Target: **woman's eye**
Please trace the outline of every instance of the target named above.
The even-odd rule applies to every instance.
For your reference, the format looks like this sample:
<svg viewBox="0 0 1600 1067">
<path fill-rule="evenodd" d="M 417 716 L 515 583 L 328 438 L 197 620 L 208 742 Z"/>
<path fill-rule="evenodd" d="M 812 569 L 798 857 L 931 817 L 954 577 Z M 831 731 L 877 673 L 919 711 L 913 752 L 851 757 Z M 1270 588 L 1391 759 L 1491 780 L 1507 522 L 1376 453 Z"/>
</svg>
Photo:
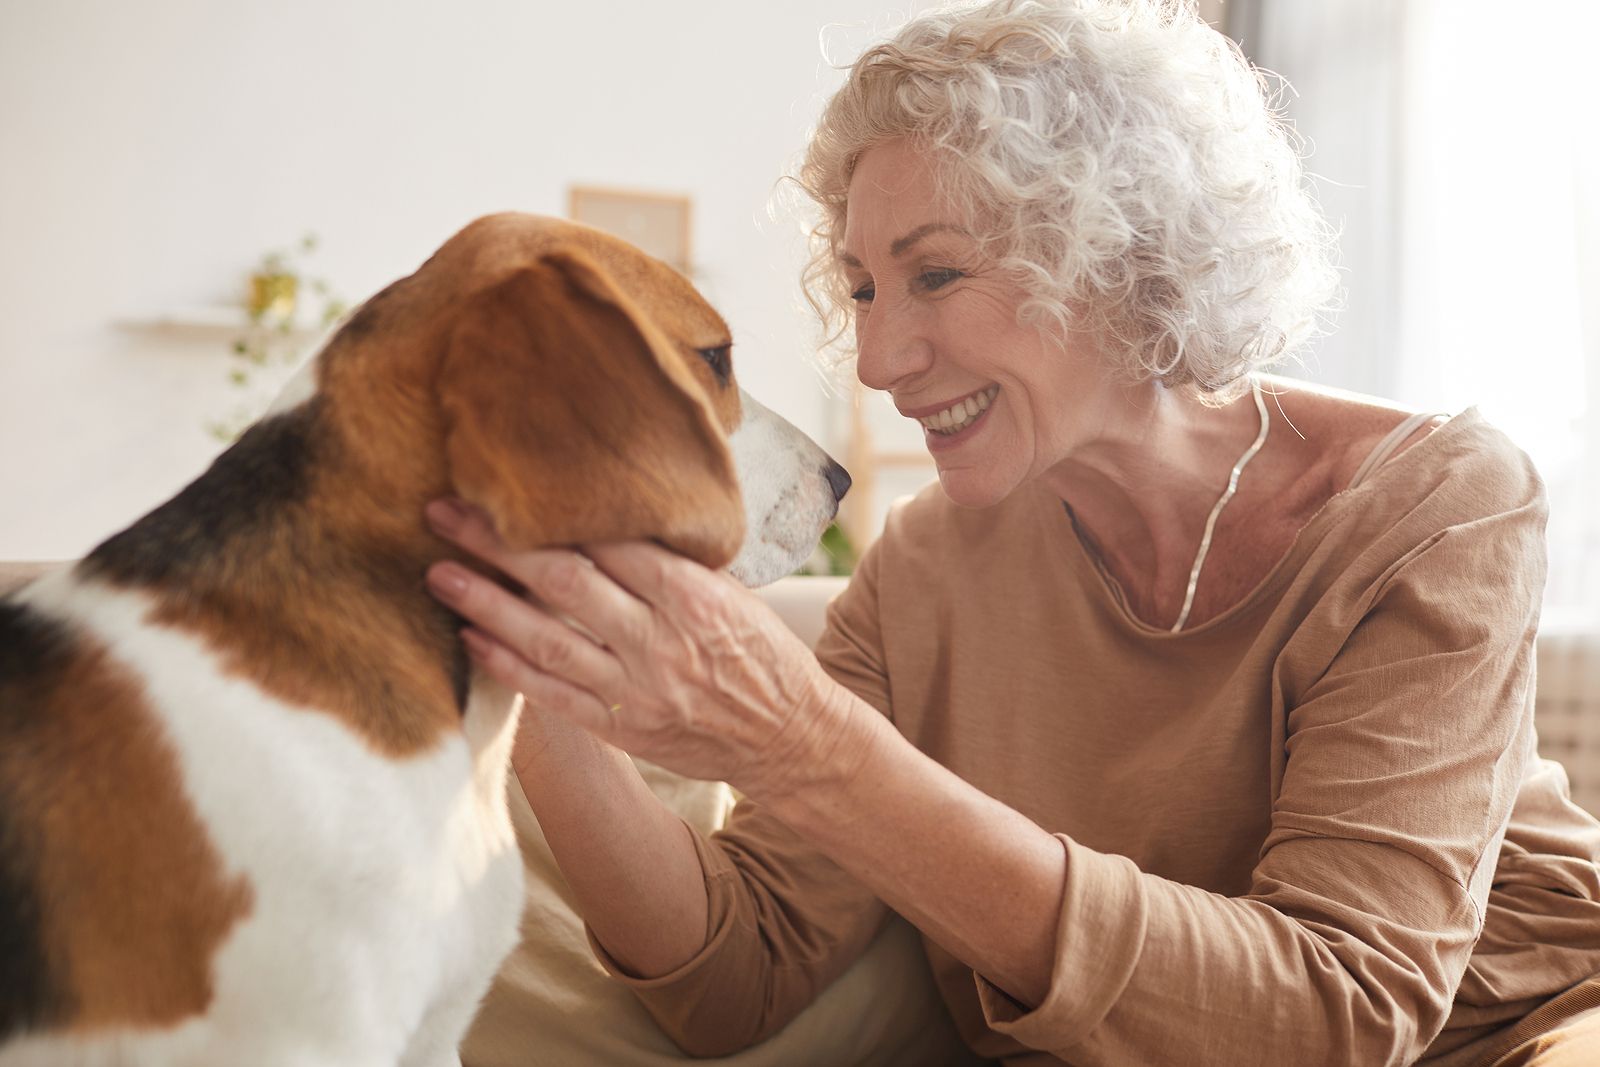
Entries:
<svg viewBox="0 0 1600 1067">
<path fill-rule="evenodd" d="M 917 279 L 920 286 L 925 290 L 930 291 L 939 289 L 964 276 L 960 270 L 943 268 L 928 269 L 920 274 Z"/>
<path fill-rule="evenodd" d="M 710 367 L 720 383 L 726 385 L 729 381 L 731 374 L 731 344 L 698 349 L 698 353 Z"/>
<path fill-rule="evenodd" d="M 913 287 L 928 292 L 940 289 L 958 279 L 966 276 L 963 271 L 951 268 L 932 268 L 919 273 L 912 281 Z M 875 298 L 875 285 L 865 284 L 851 292 L 851 300 L 858 304 L 870 302 Z"/>
</svg>

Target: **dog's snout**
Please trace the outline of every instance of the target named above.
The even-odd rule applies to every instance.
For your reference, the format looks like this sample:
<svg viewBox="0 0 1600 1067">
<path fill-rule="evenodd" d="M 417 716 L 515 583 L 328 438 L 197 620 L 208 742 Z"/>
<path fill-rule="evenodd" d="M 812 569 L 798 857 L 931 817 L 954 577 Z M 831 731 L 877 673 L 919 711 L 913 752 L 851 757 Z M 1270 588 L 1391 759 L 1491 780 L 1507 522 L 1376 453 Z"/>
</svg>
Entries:
<svg viewBox="0 0 1600 1067">
<path fill-rule="evenodd" d="M 846 469 L 835 461 L 829 459 L 825 468 L 825 475 L 832 491 L 836 502 L 841 501 L 848 491 L 852 483 L 851 477 Z"/>
<path fill-rule="evenodd" d="M 804 433 L 741 391 L 741 421 L 728 439 L 738 475 L 746 516 L 746 538 L 728 573 L 747 585 L 758 586 L 792 572 L 811 556 L 828 525 L 838 516 L 839 504 L 853 481 L 847 471 Z"/>
</svg>

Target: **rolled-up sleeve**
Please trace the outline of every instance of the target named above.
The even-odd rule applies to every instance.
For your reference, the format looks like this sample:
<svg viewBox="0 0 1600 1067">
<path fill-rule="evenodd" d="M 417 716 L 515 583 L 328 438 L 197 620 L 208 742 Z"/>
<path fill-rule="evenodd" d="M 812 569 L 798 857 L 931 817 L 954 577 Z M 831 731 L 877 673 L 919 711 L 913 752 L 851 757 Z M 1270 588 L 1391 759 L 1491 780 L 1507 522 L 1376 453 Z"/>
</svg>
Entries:
<svg viewBox="0 0 1600 1067">
<path fill-rule="evenodd" d="M 728 828 L 706 838 L 691 830 L 706 877 L 709 939 L 696 955 L 673 972 L 644 980 L 630 975 L 611 959 L 590 931 L 589 944 L 604 967 L 634 992 L 667 1034 L 684 1050 L 700 1056 L 723 1055 L 756 1044 L 777 1031 L 808 1005 L 863 952 L 888 912 L 868 890 L 748 800 L 736 808 Z"/>
</svg>

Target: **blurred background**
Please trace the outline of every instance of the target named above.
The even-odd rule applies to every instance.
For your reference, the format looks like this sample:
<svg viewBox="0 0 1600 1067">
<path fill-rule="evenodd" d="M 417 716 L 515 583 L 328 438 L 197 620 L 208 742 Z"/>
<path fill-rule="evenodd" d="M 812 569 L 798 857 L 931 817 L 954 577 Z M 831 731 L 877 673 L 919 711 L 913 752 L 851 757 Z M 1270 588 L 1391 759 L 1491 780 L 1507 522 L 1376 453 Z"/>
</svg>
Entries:
<svg viewBox="0 0 1600 1067">
<path fill-rule="evenodd" d="M 800 221 L 772 202 L 841 66 L 926 3 L 841 0 L 759 5 L 737 0 L 619 0 L 606 6 L 471 0 L 448 5 L 390 0 L 283 0 L 267 6 L 215 0 L 0 0 L 0 559 L 73 557 L 173 492 L 200 471 L 330 317 L 409 271 L 473 216 L 508 209 L 567 215 L 583 190 L 619 192 L 645 216 L 662 204 L 679 225 L 687 270 L 734 326 L 741 383 L 853 466 L 862 487 L 850 527 L 858 542 L 870 538 L 888 500 L 930 478 L 917 431 L 879 399 L 826 383 L 813 354 L 820 335 L 799 295 Z M 1600 627 L 1600 103 L 1585 53 L 1600 36 L 1600 5 L 1581 0 L 1230 0 L 1201 8 L 1259 64 L 1287 78 L 1282 104 L 1308 144 L 1319 197 L 1343 233 L 1346 306 L 1299 373 L 1322 382 L 1448 413 L 1476 404 L 1533 455 L 1550 486 L 1552 567 L 1546 618 L 1553 626 Z M 293 307 L 283 302 L 281 277 L 295 278 Z"/>
</svg>

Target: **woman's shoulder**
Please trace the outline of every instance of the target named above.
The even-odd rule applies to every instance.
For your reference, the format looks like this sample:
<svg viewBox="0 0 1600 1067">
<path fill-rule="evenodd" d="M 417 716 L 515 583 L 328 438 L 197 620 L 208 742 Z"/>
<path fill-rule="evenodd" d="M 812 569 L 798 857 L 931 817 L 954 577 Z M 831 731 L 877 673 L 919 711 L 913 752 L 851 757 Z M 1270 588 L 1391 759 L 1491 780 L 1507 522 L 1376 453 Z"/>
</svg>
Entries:
<svg viewBox="0 0 1600 1067">
<path fill-rule="evenodd" d="M 1301 466 L 1317 468 L 1332 492 L 1349 487 L 1379 448 L 1384 447 L 1392 457 L 1424 440 L 1448 420 L 1445 414 L 1418 412 L 1390 400 L 1296 379 L 1263 376 L 1262 383 L 1269 407 L 1274 410 L 1284 444 L 1278 447 L 1294 452 Z M 1400 441 L 1390 440 L 1398 432 L 1404 435 Z"/>
<path fill-rule="evenodd" d="M 1481 546 L 1487 557 L 1530 559 L 1541 553 L 1546 504 L 1543 485 L 1529 458 L 1474 407 L 1455 415 L 1412 410 L 1385 400 L 1297 383 L 1263 382 L 1276 425 L 1260 458 L 1268 460 L 1269 486 L 1256 488 L 1256 510 L 1239 518 L 1232 558 L 1277 561 L 1242 575 L 1240 588 L 1258 588 L 1268 574 L 1312 589 L 1344 588 L 1359 598 L 1386 580 L 1396 566 L 1450 533 L 1451 546 Z"/>
<path fill-rule="evenodd" d="M 1382 487 L 1372 495 L 1404 508 L 1406 500 L 1425 496 L 1460 500 L 1465 507 L 1496 510 L 1543 497 L 1542 483 L 1528 455 L 1474 407 L 1457 414 L 1414 409 L 1380 398 L 1306 383 L 1277 380 L 1268 389 L 1271 404 L 1275 398 L 1282 417 L 1296 433 L 1299 443 L 1323 465 L 1326 484 L 1341 496 L 1379 482 Z"/>
</svg>

